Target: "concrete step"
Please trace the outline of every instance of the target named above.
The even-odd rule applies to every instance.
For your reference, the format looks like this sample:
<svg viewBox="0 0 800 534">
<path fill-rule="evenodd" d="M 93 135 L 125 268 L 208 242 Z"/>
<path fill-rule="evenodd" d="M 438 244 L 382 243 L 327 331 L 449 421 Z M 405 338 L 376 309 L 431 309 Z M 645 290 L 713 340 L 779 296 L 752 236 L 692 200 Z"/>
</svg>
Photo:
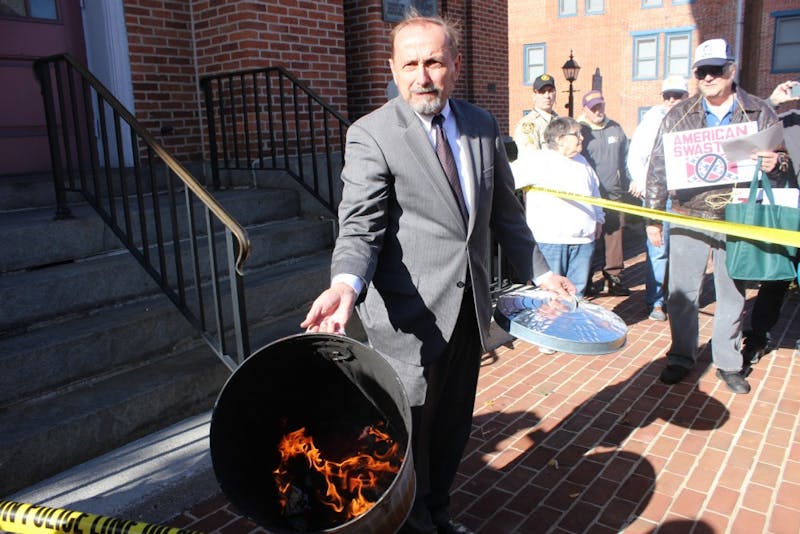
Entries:
<svg viewBox="0 0 800 534">
<path fill-rule="evenodd" d="M 48 207 L 55 205 L 55 190 L 52 175 L 45 173 L 36 173 L 21 175 L 0 175 L 0 212 L 5 211 Z M 80 197 L 76 193 L 72 193 L 67 197 L 70 202 L 80 201 Z"/>
<path fill-rule="evenodd" d="M 117 367 L 131 365 L 154 354 L 164 353 L 197 340 L 198 334 L 168 298 L 161 294 L 155 294 L 122 304 L 96 307 L 87 312 L 32 326 L 16 334 L 0 337 L 0 367 L 6 370 L 0 374 L 0 408 L 95 375 L 105 373 Z M 263 343 L 276 335 L 286 335 L 297 332 L 302 318 L 299 314 L 293 326 L 276 330 L 272 322 L 300 310 L 304 316 L 312 299 L 328 285 L 330 252 L 322 251 L 302 258 L 289 260 L 261 270 L 251 270 L 245 276 L 247 314 L 254 343 Z"/>
<path fill-rule="evenodd" d="M 183 346 L 137 361 L 121 362 L 104 373 L 82 378 L 60 387 L 49 387 L 42 393 L 0 408 L 0 428 L 9 429 L 0 434 L 0 496 L 35 485 L 52 476 L 140 437 L 211 408 L 230 372 L 206 346 L 196 340 Z M 251 325 L 251 341 L 255 350 L 276 340 L 300 332 L 299 325 L 308 308 L 301 307 L 283 314 L 260 318 Z M 73 359 L 68 354 L 59 366 L 51 371 L 65 371 L 67 360 L 72 365 Z M 35 369 L 25 378 L 37 380 L 41 378 Z M 353 330 L 357 336 L 361 329 L 355 324 Z"/>
<path fill-rule="evenodd" d="M 54 221 L 52 184 L 49 177 L 0 178 L 0 221 L 0 365 L 4 370 L 0 377 L 0 496 L 9 494 L 178 421 L 208 411 L 230 371 L 208 347 L 101 218 L 76 194 L 68 194 L 73 218 Z M 335 228 L 330 215 L 307 207 L 314 205 L 302 187 L 287 187 L 278 173 L 274 184 L 258 188 L 231 188 L 213 193 L 228 213 L 246 227 L 252 250 L 246 264 L 244 281 L 251 350 L 301 330 L 299 326 L 313 299 L 327 286 Z M 199 257 L 206 256 L 205 218 L 202 210 L 195 210 L 195 222 L 202 237 L 196 241 Z M 135 242 L 141 241 L 136 198 L 128 198 Z M 168 280 L 176 279 L 172 246 L 165 247 Z M 183 267 L 191 265 L 188 240 L 180 241 Z M 183 207 L 176 216 L 182 236 L 186 234 L 187 216 Z M 223 250 L 218 248 L 218 268 L 224 279 L 227 268 Z M 222 280 L 221 297 L 225 311 L 230 297 L 226 280 Z M 232 338 L 230 312 L 225 314 L 226 337 Z M 164 218 L 163 236 L 171 235 L 169 217 Z M 209 268 L 201 263 L 201 278 L 205 287 Z M 221 227 L 215 227 L 217 244 L 225 239 Z M 155 249 L 150 227 L 147 232 L 153 258 Z M 208 291 L 204 300 L 207 314 L 212 300 Z M 195 299 L 191 280 L 187 299 Z M 123 200 L 118 198 L 115 205 L 121 215 Z M 153 207 L 145 203 L 142 209 L 152 211 Z"/>
<path fill-rule="evenodd" d="M 39 322 L 60 320 L 78 314 L 89 313 L 99 307 L 114 305 L 130 299 L 144 298 L 161 292 L 159 287 L 127 251 L 118 251 L 113 253 L 64 264 L 58 264 L 36 270 L 18 271 L 0 276 L 0 334 L 24 330 Z M 333 235 L 329 221 L 293 219 L 261 224 L 249 230 L 253 253 L 244 267 L 250 272 L 280 262 L 325 250 L 332 245 Z M 175 280 L 173 255 L 167 254 L 168 279 Z M 182 246 L 184 267 L 190 265 L 190 247 Z M 199 254 L 205 254 L 206 239 L 200 239 Z"/>
<path fill-rule="evenodd" d="M 197 333 L 169 299 L 161 294 L 122 305 L 98 308 L 85 315 L 45 326 L 17 335 L 0 338 L 0 365 L 4 370 L 0 375 L 0 409 L 6 408 L 11 404 L 24 401 L 33 396 L 39 396 L 89 377 L 105 373 L 120 366 L 129 366 L 156 354 L 170 352 L 180 345 L 196 343 Z"/>
<path fill-rule="evenodd" d="M 86 202 L 71 206 L 73 218 L 54 220 L 54 209 L 50 207 L 4 212 L 0 212 L 0 243 L 3 243 L 4 252 L 0 257 L 0 272 L 29 269 L 106 253 L 122 249 L 123 245 L 118 237 L 94 210 Z M 231 216 L 244 226 L 255 225 L 297 216 L 299 208 L 298 192 L 287 189 L 241 189 L 216 192 L 215 196 Z M 141 244 L 138 207 L 133 199 L 129 199 L 131 218 L 133 222 L 133 241 Z M 166 199 L 162 194 L 161 207 L 164 239 L 169 240 L 172 233 Z M 180 235 L 185 238 L 187 217 L 184 207 L 179 208 L 176 217 L 181 226 Z M 198 211 L 195 216 L 200 234 L 205 234 L 205 225 L 202 212 Z M 147 233 L 150 245 L 157 242 L 154 228 L 149 227 Z M 117 201 L 118 224 L 124 227 L 122 216 L 122 201 Z M 150 218 L 153 211 L 152 203 L 145 203 L 145 210 Z"/>
<path fill-rule="evenodd" d="M 33 484 L 66 469 L 187 417 L 210 409 L 230 370 L 204 345 L 203 345 L 139 362 L 139 366 L 119 367 L 111 374 L 86 380 L 80 384 L 0 411 L 0 473 L 0 495 L 4 495 Z"/>
<path fill-rule="evenodd" d="M 0 364 L 8 371 L 0 375 L 0 428 L 12 430 L 0 434 L 0 495 L 20 489 L 137 437 L 209 408 L 225 379 L 227 369 L 203 343 L 165 296 L 157 295 L 140 300 L 96 309 L 93 313 L 40 325 L 30 331 L 0 338 Z M 313 299 L 329 282 L 330 249 L 248 271 L 245 276 L 247 313 L 250 320 L 251 349 L 256 349 L 276 339 L 300 332 L 299 325 Z"/>
<path fill-rule="evenodd" d="M 56 200 L 54 178 L 51 173 L 31 173 L 29 174 L 12 174 L 0 175 L 0 212 L 5 211 L 23 210 L 48 207 L 54 211 Z M 85 201 L 81 193 L 77 191 L 81 181 L 80 173 L 76 173 L 74 177 L 74 183 L 66 187 L 65 196 L 68 205 L 79 204 Z M 132 192 L 136 190 L 134 173 L 132 169 L 128 168 L 121 171 L 125 178 L 125 184 L 128 191 Z M 204 171 L 202 166 L 189 164 L 186 169 L 201 183 L 207 183 L 203 177 Z M 121 189 L 120 170 L 115 168 L 110 170 L 112 182 L 117 189 Z M 91 170 L 84 170 L 83 177 L 90 190 L 94 190 L 94 178 Z M 163 170 L 155 172 L 153 177 L 157 183 L 157 187 L 164 188 L 165 174 Z M 100 187 L 104 192 L 107 177 L 104 169 L 98 169 L 97 179 L 100 183 Z M 149 177 L 140 176 L 144 190 L 150 190 Z M 241 185 L 250 185 L 245 182 Z"/>
</svg>

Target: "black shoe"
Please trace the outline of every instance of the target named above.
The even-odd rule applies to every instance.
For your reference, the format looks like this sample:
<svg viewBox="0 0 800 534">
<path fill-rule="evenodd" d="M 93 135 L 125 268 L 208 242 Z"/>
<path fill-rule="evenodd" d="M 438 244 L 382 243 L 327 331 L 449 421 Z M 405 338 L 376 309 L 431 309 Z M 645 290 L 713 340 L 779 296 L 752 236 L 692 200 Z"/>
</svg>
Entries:
<svg viewBox="0 0 800 534">
<path fill-rule="evenodd" d="M 662 370 L 659 378 L 662 383 L 669 385 L 675 384 L 681 381 L 689 372 L 689 368 L 678 365 L 671 364 Z"/>
<path fill-rule="evenodd" d="M 599 295 L 602 290 L 602 286 L 599 291 L 593 282 L 589 282 L 585 288 L 583 293 L 583 297 L 586 298 L 595 297 Z"/>
<path fill-rule="evenodd" d="M 717 377 L 723 380 L 730 391 L 739 394 L 746 394 L 750 392 L 750 385 L 740 371 L 725 371 L 717 369 L 716 373 Z"/>
<path fill-rule="evenodd" d="M 768 335 L 750 332 L 743 342 L 742 354 L 744 364 L 756 364 L 767 353 Z"/>
<path fill-rule="evenodd" d="M 758 348 L 753 347 L 749 346 L 745 346 L 742 351 L 743 362 L 746 364 L 757 364 L 760 360 L 766 353 L 766 347 Z"/>
<path fill-rule="evenodd" d="M 629 289 L 622 284 L 620 279 L 618 276 L 609 274 L 604 271 L 603 274 L 608 287 L 607 293 L 614 296 L 629 296 L 631 293 Z"/>
<path fill-rule="evenodd" d="M 436 526 L 438 534 L 474 534 L 476 533 L 464 525 L 451 519 L 447 521 Z"/>
</svg>

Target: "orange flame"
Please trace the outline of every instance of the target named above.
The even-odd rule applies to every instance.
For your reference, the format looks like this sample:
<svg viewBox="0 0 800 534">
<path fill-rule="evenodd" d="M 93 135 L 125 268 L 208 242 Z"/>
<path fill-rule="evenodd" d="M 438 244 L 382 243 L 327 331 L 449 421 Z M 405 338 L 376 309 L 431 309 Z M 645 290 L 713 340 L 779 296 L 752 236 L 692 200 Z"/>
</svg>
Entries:
<svg viewBox="0 0 800 534">
<path fill-rule="evenodd" d="M 281 461 L 273 473 L 280 495 L 279 500 L 282 510 L 286 511 L 290 490 L 295 483 L 295 477 L 287 467 L 291 459 L 299 457 L 307 460 L 308 468 L 324 477 L 326 487 L 323 496 L 321 488 L 315 491 L 320 502 L 342 516 L 344 520 L 355 518 L 369 510 L 377 502 L 369 500 L 364 494 L 364 490 L 376 490 L 382 482 L 388 485 L 399 470 L 399 466 L 403 459 L 398 453 L 399 445 L 392 440 L 389 435 L 373 427 L 366 427 L 359 438 L 358 453 L 339 462 L 324 459 L 321 452 L 314 444 L 312 437 L 307 436 L 304 427 L 284 436 L 278 446 L 281 457 Z M 389 482 L 384 481 L 389 475 Z M 385 452 L 379 451 L 385 448 Z"/>
</svg>

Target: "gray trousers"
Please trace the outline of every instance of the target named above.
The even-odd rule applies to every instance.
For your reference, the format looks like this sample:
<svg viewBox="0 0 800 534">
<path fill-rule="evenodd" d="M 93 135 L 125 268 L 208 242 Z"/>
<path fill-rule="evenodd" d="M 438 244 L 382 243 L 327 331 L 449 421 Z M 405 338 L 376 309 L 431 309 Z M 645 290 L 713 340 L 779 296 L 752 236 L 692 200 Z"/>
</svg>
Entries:
<svg viewBox="0 0 800 534">
<path fill-rule="evenodd" d="M 726 371 L 739 371 L 744 363 L 740 351 L 742 331 L 742 318 L 745 301 L 745 282 L 730 279 L 726 267 L 725 235 L 672 226 L 670 238 L 668 289 L 668 313 L 672 343 L 667 355 L 668 364 L 690 367 L 696 362 L 699 340 L 699 297 L 710 251 L 712 257 L 713 277 L 716 296 L 716 306 L 713 319 L 712 340 L 712 359 L 717 368 Z"/>
</svg>

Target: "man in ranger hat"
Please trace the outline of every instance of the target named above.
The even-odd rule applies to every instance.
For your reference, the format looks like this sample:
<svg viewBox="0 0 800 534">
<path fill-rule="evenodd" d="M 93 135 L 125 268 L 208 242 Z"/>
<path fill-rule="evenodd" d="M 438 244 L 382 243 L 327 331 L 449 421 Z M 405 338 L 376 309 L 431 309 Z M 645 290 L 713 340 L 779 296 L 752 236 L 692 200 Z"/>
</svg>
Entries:
<svg viewBox="0 0 800 534">
<path fill-rule="evenodd" d="M 553 110 L 556 99 L 555 80 L 548 74 L 542 74 L 533 81 L 533 99 L 534 109 L 527 113 L 518 123 L 515 129 L 513 137 L 518 150 L 518 157 L 522 157 L 528 152 L 542 149 L 546 144 L 544 140 L 544 131 L 552 119 L 558 115 Z"/>
</svg>

